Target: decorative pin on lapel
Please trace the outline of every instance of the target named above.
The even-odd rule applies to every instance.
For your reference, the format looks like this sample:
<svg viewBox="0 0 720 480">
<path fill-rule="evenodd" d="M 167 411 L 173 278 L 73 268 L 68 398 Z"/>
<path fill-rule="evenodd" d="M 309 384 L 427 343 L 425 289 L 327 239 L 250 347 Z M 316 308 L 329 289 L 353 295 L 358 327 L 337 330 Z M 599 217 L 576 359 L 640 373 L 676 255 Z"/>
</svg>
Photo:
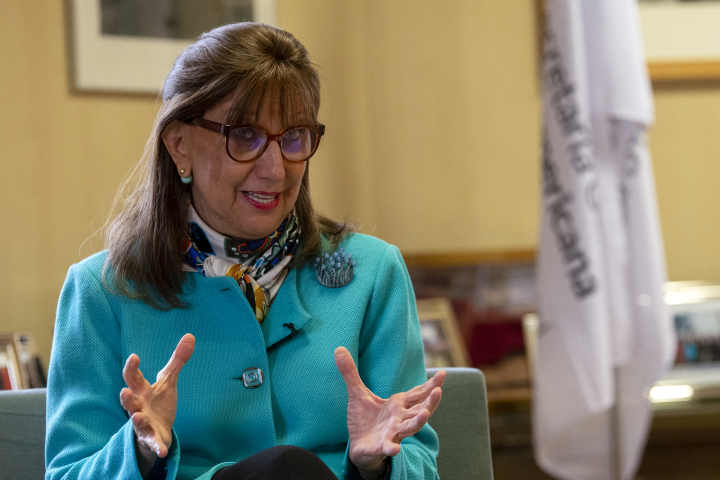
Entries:
<svg viewBox="0 0 720 480">
<path fill-rule="evenodd" d="M 352 258 L 352 253 L 347 253 L 341 248 L 332 254 L 326 253 L 315 259 L 315 266 L 317 277 L 322 285 L 332 288 L 342 287 L 348 284 L 353 278 L 353 269 L 357 264 Z"/>
</svg>

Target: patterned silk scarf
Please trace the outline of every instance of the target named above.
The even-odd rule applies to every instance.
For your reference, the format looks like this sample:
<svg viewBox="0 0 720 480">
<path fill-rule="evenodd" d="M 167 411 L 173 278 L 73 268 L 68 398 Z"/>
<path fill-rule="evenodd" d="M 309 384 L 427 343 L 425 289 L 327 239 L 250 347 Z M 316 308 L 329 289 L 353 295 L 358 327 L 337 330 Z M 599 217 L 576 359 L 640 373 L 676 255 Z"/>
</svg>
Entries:
<svg viewBox="0 0 720 480">
<path fill-rule="evenodd" d="M 204 222 L 190 204 L 188 213 L 190 230 L 190 237 L 186 241 L 185 252 L 183 260 L 188 271 L 198 272 L 207 277 L 231 276 L 236 280 L 254 312 L 259 323 L 263 322 L 275 297 L 288 273 L 286 267 L 297 251 L 300 237 L 300 228 L 293 211 L 283 221 L 277 230 L 265 238 L 247 241 L 239 238 L 225 236 L 215 231 Z"/>
</svg>

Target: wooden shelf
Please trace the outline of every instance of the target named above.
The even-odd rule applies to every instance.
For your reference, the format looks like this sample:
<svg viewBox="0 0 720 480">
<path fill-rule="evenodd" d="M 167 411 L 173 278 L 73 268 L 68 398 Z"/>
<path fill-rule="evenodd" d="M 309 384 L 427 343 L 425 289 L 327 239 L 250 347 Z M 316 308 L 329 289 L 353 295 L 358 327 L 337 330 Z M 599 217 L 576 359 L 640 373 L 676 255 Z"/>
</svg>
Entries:
<svg viewBox="0 0 720 480">
<path fill-rule="evenodd" d="M 534 262 L 536 251 L 533 249 L 520 249 L 516 250 L 482 251 L 471 252 L 439 253 L 403 254 L 404 261 L 408 267 L 434 267 L 485 264 L 520 263 L 529 263 Z"/>
<path fill-rule="evenodd" d="M 720 60 L 716 61 L 673 62 L 652 62 L 648 64 L 649 73 L 652 81 L 664 82 L 671 81 L 686 81 L 690 80 L 695 81 L 720 80 Z"/>
</svg>

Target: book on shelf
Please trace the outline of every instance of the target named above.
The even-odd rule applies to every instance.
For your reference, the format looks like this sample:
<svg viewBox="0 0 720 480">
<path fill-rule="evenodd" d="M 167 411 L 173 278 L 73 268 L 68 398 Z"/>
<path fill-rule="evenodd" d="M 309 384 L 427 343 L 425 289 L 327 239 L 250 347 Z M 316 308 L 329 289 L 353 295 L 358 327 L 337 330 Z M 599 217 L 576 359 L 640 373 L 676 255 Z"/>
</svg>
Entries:
<svg viewBox="0 0 720 480">
<path fill-rule="evenodd" d="M 674 317 L 678 343 L 676 361 L 679 364 L 708 363 L 715 363 L 720 362 L 720 309 L 694 305 L 692 307 L 676 308 Z"/>
<path fill-rule="evenodd" d="M 31 334 L 26 332 L 0 334 L 0 390 L 15 390 L 31 388 L 44 388 L 46 384 L 46 378 L 40 357 L 38 355 L 34 340 Z"/>
</svg>

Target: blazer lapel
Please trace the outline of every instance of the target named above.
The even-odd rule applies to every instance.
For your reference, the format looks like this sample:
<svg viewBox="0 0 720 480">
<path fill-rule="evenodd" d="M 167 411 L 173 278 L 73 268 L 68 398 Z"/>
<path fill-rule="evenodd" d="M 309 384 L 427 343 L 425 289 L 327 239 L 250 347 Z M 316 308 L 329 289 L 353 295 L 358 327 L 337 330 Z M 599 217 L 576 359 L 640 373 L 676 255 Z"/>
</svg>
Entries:
<svg viewBox="0 0 720 480">
<path fill-rule="evenodd" d="M 269 348 L 276 343 L 301 329 L 312 318 L 301 303 L 298 292 L 298 283 L 297 268 L 292 268 L 289 272 L 270 308 L 268 313 L 261 326 L 266 344 L 266 348 Z"/>
</svg>

